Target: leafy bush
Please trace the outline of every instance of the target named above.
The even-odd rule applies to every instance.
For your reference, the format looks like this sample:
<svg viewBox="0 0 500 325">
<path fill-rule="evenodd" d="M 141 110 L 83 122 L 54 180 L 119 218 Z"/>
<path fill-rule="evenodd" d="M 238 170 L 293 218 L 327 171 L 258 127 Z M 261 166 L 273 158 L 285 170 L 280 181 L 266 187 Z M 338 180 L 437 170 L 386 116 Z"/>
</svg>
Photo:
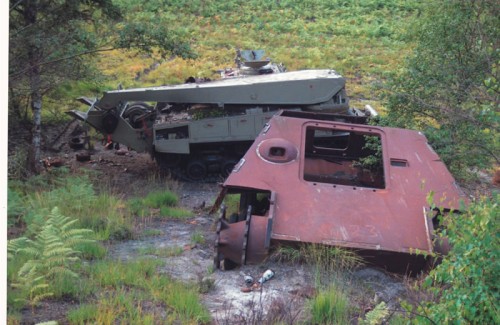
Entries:
<svg viewBox="0 0 500 325">
<path fill-rule="evenodd" d="M 493 198 L 480 200 L 471 204 L 467 212 L 462 215 L 454 216 L 445 220 L 447 226 L 443 233 L 449 239 L 451 250 L 448 255 L 444 256 L 441 264 L 431 271 L 425 281 L 425 286 L 434 294 L 436 301 L 429 302 L 423 311 L 437 324 L 461 323 L 484 324 L 500 324 L 499 304 L 500 298 L 499 286 L 500 270 L 500 213 L 498 204 L 500 195 L 496 194 Z"/>
<path fill-rule="evenodd" d="M 500 161 L 498 154 L 500 152 L 498 108 L 498 72 L 499 52 L 493 40 L 499 39 L 497 4 L 494 0 L 481 2 L 452 0 L 431 2 L 422 7 L 422 14 L 408 35 L 416 40 L 415 50 L 408 58 L 405 65 L 391 81 L 388 94 L 388 119 L 391 125 L 417 129 L 423 131 L 429 139 L 430 143 L 457 178 L 466 179 L 470 177 L 470 171 L 479 168 L 487 168 Z"/>
</svg>

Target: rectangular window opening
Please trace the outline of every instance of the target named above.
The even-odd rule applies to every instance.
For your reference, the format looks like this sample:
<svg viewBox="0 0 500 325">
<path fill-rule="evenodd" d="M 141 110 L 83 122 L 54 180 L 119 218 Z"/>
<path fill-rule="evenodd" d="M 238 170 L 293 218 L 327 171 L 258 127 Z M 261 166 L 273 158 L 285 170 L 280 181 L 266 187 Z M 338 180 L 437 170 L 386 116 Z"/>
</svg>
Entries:
<svg viewBox="0 0 500 325">
<path fill-rule="evenodd" d="M 306 128 L 304 169 L 303 174 L 304 180 L 312 182 L 346 185 L 356 187 L 385 188 L 385 184 L 382 151 L 382 147 L 380 135 L 373 133 L 365 133 L 357 131 L 342 130 L 313 126 Z"/>
<path fill-rule="evenodd" d="M 391 162 L 391 166 L 398 167 L 408 167 L 408 162 L 407 160 L 399 159 L 391 159 L 390 162 Z"/>
</svg>

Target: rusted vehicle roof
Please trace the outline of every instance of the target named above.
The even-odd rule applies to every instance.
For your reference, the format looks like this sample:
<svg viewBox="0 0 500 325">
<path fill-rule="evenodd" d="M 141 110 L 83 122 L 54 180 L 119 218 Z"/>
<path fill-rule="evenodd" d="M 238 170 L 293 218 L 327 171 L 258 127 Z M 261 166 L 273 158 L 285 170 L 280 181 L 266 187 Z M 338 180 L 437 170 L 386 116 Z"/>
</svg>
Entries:
<svg viewBox="0 0 500 325">
<path fill-rule="evenodd" d="M 389 258 L 388 264 L 392 263 L 391 259 L 433 253 L 433 221 L 425 211 L 429 206 L 427 199 L 429 191 L 434 192 L 434 201 L 441 207 L 452 210 L 459 208 L 460 201 L 466 199 L 444 164 L 428 144 L 425 136 L 420 132 L 403 129 L 337 122 L 326 117 L 287 111 L 273 117 L 224 183 L 215 207 L 234 194 L 240 202 L 232 211 L 224 209 L 219 223 L 216 245 L 216 266 L 222 261 L 226 263 L 241 264 L 262 261 L 267 256 L 269 248 L 276 242 L 289 243 L 299 242 L 341 246 L 365 252 L 382 260 Z"/>
</svg>

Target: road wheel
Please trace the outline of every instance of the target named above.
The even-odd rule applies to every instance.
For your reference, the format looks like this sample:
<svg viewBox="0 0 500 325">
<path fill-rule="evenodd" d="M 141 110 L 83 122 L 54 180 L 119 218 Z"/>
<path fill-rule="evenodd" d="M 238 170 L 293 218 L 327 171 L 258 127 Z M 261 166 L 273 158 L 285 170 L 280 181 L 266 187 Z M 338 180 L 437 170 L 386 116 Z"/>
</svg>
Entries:
<svg viewBox="0 0 500 325">
<path fill-rule="evenodd" d="M 234 167 L 238 162 L 237 160 L 231 159 L 226 159 L 222 164 L 221 168 L 221 172 L 222 176 L 226 178 L 227 177 L 230 175 Z"/>
<path fill-rule="evenodd" d="M 162 169 L 169 169 L 179 167 L 181 164 L 185 155 L 180 154 L 158 153 L 157 153 L 155 157 L 158 163 Z"/>
<path fill-rule="evenodd" d="M 198 160 L 194 160 L 189 162 L 186 168 L 186 173 L 189 178 L 194 181 L 198 181 L 202 180 L 206 177 L 207 173 L 207 168 L 205 164 L 202 161 Z"/>
</svg>

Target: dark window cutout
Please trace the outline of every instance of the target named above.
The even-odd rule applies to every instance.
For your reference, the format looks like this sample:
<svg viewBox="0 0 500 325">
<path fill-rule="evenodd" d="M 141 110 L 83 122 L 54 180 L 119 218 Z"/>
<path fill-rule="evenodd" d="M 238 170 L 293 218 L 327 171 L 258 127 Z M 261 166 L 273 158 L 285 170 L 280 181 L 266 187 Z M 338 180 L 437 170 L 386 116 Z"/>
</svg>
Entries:
<svg viewBox="0 0 500 325">
<path fill-rule="evenodd" d="M 391 166 L 400 167 L 408 167 L 408 161 L 404 160 L 399 160 L 391 159 Z"/>
<path fill-rule="evenodd" d="M 188 126 L 179 126 L 181 127 L 176 127 L 163 129 L 159 130 L 156 131 L 156 140 L 169 140 L 182 139 L 189 138 L 189 133 Z"/>
<path fill-rule="evenodd" d="M 263 216 L 268 216 L 270 207 L 271 192 L 260 190 L 243 190 L 235 189 L 235 192 L 231 191 L 225 196 L 224 203 L 227 207 L 227 214 L 229 223 L 233 223 L 246 220 L 248 207 L 251 206 L 252 215 Z"/>
<path fill-rule="evenodd" d="M 306 128 L 305 148 L 304 171 L 304 180 L 312 182 L 344 185 L 356 187 L 385 188 L 381 140 L 380 135 L 373 133 L 365 133 L 354 131 L 331 129 L 312 126 Z"/>
<path fill-rule="evenodd" d="M 282 147 L 271 147 L 269 151 L 269 155 L 271 156 L 278 157 L 284 157 L 285 155 L 286 149 Z"/>
<path fill-rule="evenodd" d="M 314 129 L 311 135 L 313 139 L 313 145 L 315 149 L 322 149 L 320 148 L 329 149 L 337 149 L 346 150 L 349 140 L 349 132 L 333 130 L 329 129 Z"/>
</svg>

